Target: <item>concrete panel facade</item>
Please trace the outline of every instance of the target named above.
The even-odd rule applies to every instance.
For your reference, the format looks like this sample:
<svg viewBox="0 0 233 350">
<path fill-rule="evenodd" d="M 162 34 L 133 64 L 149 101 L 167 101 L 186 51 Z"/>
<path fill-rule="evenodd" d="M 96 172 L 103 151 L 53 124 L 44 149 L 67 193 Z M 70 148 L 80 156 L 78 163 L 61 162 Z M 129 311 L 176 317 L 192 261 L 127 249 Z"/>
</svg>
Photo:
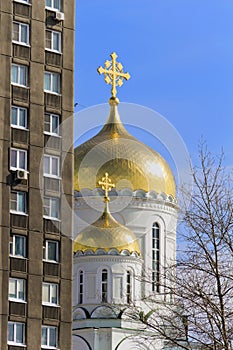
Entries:
<svg viewBox="0 0 233 350">
<path fill-rule="evenodd" d="M 46 1 L 31 0 L 27 1 L 7 0 L 0 0 L 0 63 L 1 69 L 0 92 L 0 296 L 0 349 L 5 350 L 12 348 L 7 334 L 8 322 L 18 322 L 24 324 L 24 338 L 23 343 L 27 349 L 40 350 L 42 342 L 42 327 L 56 327 L 57 337 L 56 349 L 71 350 L 71 322 L 72 256 L 72 217 L 73 195 L 73 150 L 71 144 L 68 150 L 62 145 L 67 143 L 62 134 L 53 135 L 51 115 L 51 128 L 48 133 L 48 119 L 45 114 L 56 114 L 60 124 L 72 117 L 73 109 L 74 23 L 74 0 L 61 0 L 60 12 L 64 12 L 64 21 L 55 20 L 56 9 L 46 8 Z M 43 161 L 44 152 L 60 159 L 60 174 L 55 180 L 48 174 L 40 173 L 39 168 Z M 58 285 L 58 300 L 56 305 L 45 306 L 42 291 L 43 282 Z M 60 92 L 48 91 L 44 93 L 44 71 L 60 74 Z M 9 278 L 23 281 L 23 301 L 16 294 L 16 303 L 9 294 Z M 13 22 L 27 26 L 29 42 L 25 45 L 20 38 L 12 37 Z M 61 40 L 61 53 L 50 47 L 45 35 L 48 30 L 52 33 L 59 33 Z M 18 82 L 11 81 L 12 63 L 18 67 Z M 48 201 L 44 200 L 45 193 L 49 200 L 57 199 L 58 211 L 53 211 L 51 203 L 48 210 Z M 56 257 L 52 260 L 48 246 L 52 242 L 56 248 Z M 14 170 L 12 167 L 13 161 L 11 155 L 12 147 L 17 150 Z M 20 76 L 21 67 L 27 76 L 25 87 Z M 50 146 L 45 151 L 44 146 L 50 136 L 52 138 Z M 69 124 L 69 140 L 72 133 L 73 123 Z M 12 117 L 13 107 L 17 109 L 17 117 Z M 27 115 L 25 126 L 23 122 L 23 114 Z M 45 184 L 52 186 L 49 190 L 44 188 Z M 16 341 L 14 345 L 17 349 L 21 345 Z M 27 160 L 25 163 L 22 154 L 26 154 Z M 65 159 L 64 165 L 61 159 Z"/>
</svg>

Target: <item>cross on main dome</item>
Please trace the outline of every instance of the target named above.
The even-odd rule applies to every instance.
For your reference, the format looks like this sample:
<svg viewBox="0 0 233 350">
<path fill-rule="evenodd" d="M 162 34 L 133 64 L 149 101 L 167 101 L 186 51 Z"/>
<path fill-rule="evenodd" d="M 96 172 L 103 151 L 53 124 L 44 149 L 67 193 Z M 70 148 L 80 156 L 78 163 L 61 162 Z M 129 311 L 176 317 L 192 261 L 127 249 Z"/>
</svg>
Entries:
<svg viewBox="0 0 233 350">
<path fill-rule="evenodd" d="M 113 98 L 116 98 L 117 91 L 116 88 L 118 85 L 119 87 L 123 85 L 123 79 L 129 80 L 130 79 L 130 75 L 128 72 L 126 73 L 123 72 L 123 68 L 122 64 L 116 61 L 117 57 L 118 57 L 116 53 L 114 51 L 110 56 L 112 59 L 112 61 L 107 60 L 106 59 L 104 69 L 101 65 L 97 70 L 99 74 L 104 74 L 105 78 L 105 82 L 112 85 L 111 93 Z"/>
<path fill-rule="evenodd" d="M 110 108 L 110 114 L 105 124 L 98 134 L 75 149 L 75 190 L 80 191 L 84 189 L 94 190 L 99 185 L 105 186 L 105 181 L 109 187 L 109 182 L 105 178 L 107 170 L 111 173 L 112 181 L 110 184 L 114 183 L 117 191 L 125 188 L 129 188 L 134 191 L 141 190 L 148 192 L 153 191 L 157 193 L 164 193 L 168 195 L 176 196 L 176 187 L 173 174 L 168 164 L 161 155 L 138 140 L 126 130 L 120 119 L 117 108 L 119 101 L 115 94 L 117 94 L 116 87 L 123 85 L 123 79 L 129 80 L 130 76 L 129 73 L 124 73 L 122 64 L 116 61 L 117 57 L 115 52 L 110 55 L 112 59 L 111 61 L 105 61 L 104 67 L 99 67 L 98 72 L 104 75 L 106 83 L 112 85 L 112 96 L 109 100 Z M 111 189 L 102 188 L 105 192 L 105 203 L 109 202 L 108 193 Z M 102 177 L 102 184 L 98 181 Z"/>
</svg>

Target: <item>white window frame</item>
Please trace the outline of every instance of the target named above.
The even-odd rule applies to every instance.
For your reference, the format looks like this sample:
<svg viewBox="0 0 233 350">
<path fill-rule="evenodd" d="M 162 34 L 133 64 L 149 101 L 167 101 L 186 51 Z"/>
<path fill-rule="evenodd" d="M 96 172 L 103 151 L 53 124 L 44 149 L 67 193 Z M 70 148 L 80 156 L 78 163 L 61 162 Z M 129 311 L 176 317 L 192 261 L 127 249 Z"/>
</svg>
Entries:
<svg viewBox="0 0 233 350">
<path fill-rule="evenodd" d="M 11 127 L 14 128 L 20 129 L 27 130 L 27 108 L 17 106 L 13 105 L 11 107 Z M 25 114 L 25 126 L 20 125 L 20 113 L 22 110 Z M 16 109 L 16 113 L 17 123 L 15 124 L 12 123 L 12 113 L 13 109 Z"/>
<path fill-rule="evenodd" d="M 13 39 L 14 25 L 14 24 L 18 25 L 18 30 L 19 40 L 16 40 L 12 39 L 12 42 L 18 44 L 25 46 L 29 46 L 29 26 L 28 24 L 16 21 L 13 21 L 12 37 Z M 21 35 L 22 33 L 22 28 L 23 26 L 27 28 L 26 37 L 26 42 L 22 41 Z"/>
<path fill-rule="evenodd" d="M 14 0 L 14 2 L 17 2 L 29 5 L 30 5 L 32 4 L 28 1 L 30 0 Z"/>
<path fill-rule="evenodd" d="M 50 52 L 60 53 L 62 52 L 61 47 L 61 32 L 56 31 L 48 29 L 46 29 L 45 42 L 45 47 L 46 51 L 52 51 Z M 54 35 L 58 35 L 59 41 L 59 48 L 57 49 L 53 47 L 53 39 Z M 51 38 L 50 43 L 51 41 L 51 47 L 47 47 L 46 43 L 47 41 L 47 33 L 50 32 L 51 34 Z"/>
<path fill-rule="evenodd" d="M 42 333 L 44 329 L 46 329 L 47 337 L 47 343 L 46 345 L 42 345 L 42 337 L 41 340 L 41 348 L 44 349 L 58 349 L 58 328 L 53 326 L 42 326 Z M 55 330 L 56 334 L 55 333 L 56 339 L 56 345 L 54 346 L 50 345 L 49 341 L 50 333 L 50 332 L 52 329 Z"/>
<path fill-rule="evenodd" d="M 43 217 L 48 219 L 57 220 L 55 221 L 60 221 L 60 199 L 55 197 L 44 197 L 43 208 L 43 210 L 45 210 L 45 206 L 48 210 L 48 214 L 43 214 Z M 58 207 L 56 208 L 58 213 L 58 217 L 54 216 L 52 216 L 52 202 L 56 202 Z M 45 205 L 45 200 L 49 200 L 49 205 Z"/>
<path fill-rule="evenodd" d="M 61 87 L 61 75 L 60 73 L 45 71 L 44 74 L 44 91 L 47 93 L 58 95 L 60 95 Z M 50 88 L 48 89 L 45 88 L 45 76 L 48 75 L 50 76 L 49 80 L 50 78 Z M 57 91 L 54 91 L 53 88 L 53 82 L 55 75 L 58 77 L 58 82 Z"/>
<path fill-rule="evenodd" d="M 11 71 L 13 67 L 17 67 L 17 82 L 13 82 L 12 79 L 12 71 L 11 74 L 11 84 L 14 85 L 22 87 L 26 87 L 27 89 L 28 85 L 28 67 L 26 65 L 22 65 L 13 63 L 11 67 Z M 25 84 L 21 84 L 20 81 L 20 74 L 19 74 L 21 69 L 24 69 L 25 71 Z"/>
<path fill-rule="evenodd" d="M 15 170 L 13 171 L 20 170 L 27 171 L 27 151 L 25 150 L 15 148 L 11 148 L 10 153 L 10 170 Z M 20 155 L 21 153 L 25 155 L 25 162 L 24 167 L 20 167 Z M 13 151 L 16 152 L 16 166 L 12 165 L 12 153 Z"/>
<path fill-rule="evenodd" d="M 25 260 L 26 256 L 26 237 L 21 235 L 13 235 L 12 237 L 12 241 L 10 243 L 10 256 L 20 258 L 24 258 Z M 17 238 L 19 238 L 23 240 L 23 254 L 16 254 L 16 242 Z"/>
<path fill-rule="evenodd" d="M 26 196 L 26 192 L 15 191 L 11 191 L 11 194 L 16 194 L 16 211 L 15 209 L 11 209 L 11 203 L 13 200 L 14 199 L 10 198 L 10 213 L 23 215 L 27 215 L 27 207 Z M 25 211 L 23 211 L 19 210 L 19 196 L 23 196 Z"/>
<path fill-rule="evenodd" d="M 55 283 L 50 283 L 44 282 L 42 285 L 42 305 L 57 306 L 59 306 L 59 285 Z M 49 301 L 47 301 L 43 300 L 43 295 L 44 293 L 43 288 L 47 288 L 48 286 L 49 292 Z M 56 302 L 53 302 L 52 298 L 53 292 L 53 288 L 55 288 L 56 292 Z"/>
<path fill-rule="evenodd" d="M 44 260 L 48 262 L 57 263 L 59 263 L 59 242 L 54 240 L 47 240 L 45 241 L 44 252 Z M 57 260 L 53 260 L 49 259 L 49 243 L 55 244 L 56 248 L 56 257 L 55 259 Z"/>
<path fill-rule="evenodd" d="M 47 177 L 57 178 L 60 179 L 60 157 L 55 156 L 46 154 L 44 156 L 44 176 Z M 47 172 L 45 172 L 45 160 L 48 159 L 49 165 L 49 171 Z M 53 162 L 55 161 L 57 165 L 56 174 L 53 174 Z"/>
<path fill-rule="evenodd" d="M 20 322 L 15 322 L 9 321 L 8 324 L 8 328 L 9 326 L 9 325 L 13 325 L 14 332 L 13 330 L 14 339 L 13 341 L 9 340 L 9 332 L 8 335 L 8 345 L 14 345 L 18 346 L 19 345 L 23 345 L 24 347 L 25 343 L 25 324 Z M 16 336 L 17 332 L 16 329 L 18 325 L 22 326 L 22 330 L 23 334 L 22 333 L 23 342 L 21 343 L 22 342 L 17 342 L 17 340 Z"/>
<path fill-rule="evenodd" d="M 53 136 L 60 137 L 60 117 L 59 115 L 46 113 L 44 116 L 44 130 L 44 134 L 52 135 Z M 57 120 L 57 125 L 56 132 L 53 131 L 53 118 L 56 118 Z M 45 124 L 48 125 L 49 125 L 49 131 L 46 131 L 45 128 Z M 47 117 L 49 117 L 49 121 L 48 123 L 45 119 Z"/>
<path fill-rule="evenodd" d="M 13 278 L 9 278 L 9 287 L 8 300 L 11 301 L 23 303 L 25 303 L 26 299 L 26 281 L 23 279 Z M 15 297 L 10 297 L 10 282 L 14 283 L 15 293 Z M 23 283 L 23 298 L 21 298 L 19 297 L 20 289 L 20 283 Z"/>
<path fill-rule="evenodd" d="M 45 8 L 51 10 L 60 12 L 62 7 L 61 0 L 59 0 L 60 4 L 59 9 L 55 7 L 54 8 L 54 4 L 55 0 L 51 0 L 51 4 L 53 5 L 49 6 L 46 5 Z M 46 0 L 45 0 L 45 4 L 46 2 Z"/>
</svg>

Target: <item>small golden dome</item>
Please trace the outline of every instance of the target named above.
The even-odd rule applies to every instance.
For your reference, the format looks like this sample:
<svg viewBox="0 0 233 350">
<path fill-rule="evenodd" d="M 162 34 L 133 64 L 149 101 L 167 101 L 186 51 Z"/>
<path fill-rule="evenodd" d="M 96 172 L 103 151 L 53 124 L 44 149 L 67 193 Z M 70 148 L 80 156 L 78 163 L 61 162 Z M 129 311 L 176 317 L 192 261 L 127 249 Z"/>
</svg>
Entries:
<svg viewBox="0 0 233 350">
<path fill-rule="evenodd" d="M 159 193 L 163 192 L 174 197 L 176 196 L 176 190 L 175 181 L 171 170 L 168 164 L 161 155 L 139 141 L 130 134 L 126 130 L 120 119 L 117 108 L 119 101 L 117 98 L 112 97 L 109 102 L 110 106 L 110 114 L 106 123 L 97 135 L 76 148 L 74 152 L 75 165 L 74 176 L 74 189 L 78 191 L 87 188 L 92 190 L 97 187 L 97 179 L 101 178 L 105 173 L 107 169 L 111 174 L 113 182 L 116 184 L 116 189 L 129 188 L 133 190 L 137 190 L 141 189 L 147 192 L 153 190 Z"/>
<path fill-rule="evenodd" d="M 117 249 L 118 253 L 123 250 L 127 250 L 131 253 L 135 252 L 140 255 L 140 250 L 138 242 L 134 233 L 127 228 L 116 221 L 111 214 L 108 209 L 108 204 L 106 201 L 104 211 L 99 219 L 83 230 L 79 233 L 74 242 L 74 253 L 80 251 L 84 252 L 91 249 L 94 253 L 98 249 L 102 249 L 107 252 L 113 248 Z"/>
</svg>

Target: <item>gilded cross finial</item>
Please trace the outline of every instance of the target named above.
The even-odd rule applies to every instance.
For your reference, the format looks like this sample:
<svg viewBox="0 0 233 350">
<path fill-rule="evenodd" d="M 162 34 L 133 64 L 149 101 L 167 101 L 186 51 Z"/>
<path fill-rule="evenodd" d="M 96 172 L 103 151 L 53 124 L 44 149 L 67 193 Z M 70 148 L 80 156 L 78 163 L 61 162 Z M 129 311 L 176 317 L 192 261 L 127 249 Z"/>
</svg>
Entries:
<svg viewBox="0 0 233 350">
<path fill-rule="evenodd" d="M 123 85 L 123 79 L 129 80 L 130 78 L 130 74 L 128 73 L 124 73 L 122 64 L 116 61 L 117 57 L 118 57 L 116 53 L 114 52 L 109 56 L 113 59 L 111 61 L 107 60 L 106 59 L 104 69 L 101 65 L 97 70 L 99 74 L 104 74 L 105 80 L 106 83 L 112 85 L 111 93 L 113 98 L 116 98 L 117 91 L 116 87 L 119 86 L 119 87 Z"/>
<path fill-rule="evenodd" d="M 111 190 L 115 187 L 115 184 L 112 183 L 110 177 L 109 179 L 109 174 L 106 172 L 104 177 L 102 177 L 102 180 L 98 181 L 98 184 L 101 185 L 102 188 L 105 192 L 105 197 L 104 197 L 107 202 L 109 201 L 109 199 L 108 195 Z"/>
</svg>

